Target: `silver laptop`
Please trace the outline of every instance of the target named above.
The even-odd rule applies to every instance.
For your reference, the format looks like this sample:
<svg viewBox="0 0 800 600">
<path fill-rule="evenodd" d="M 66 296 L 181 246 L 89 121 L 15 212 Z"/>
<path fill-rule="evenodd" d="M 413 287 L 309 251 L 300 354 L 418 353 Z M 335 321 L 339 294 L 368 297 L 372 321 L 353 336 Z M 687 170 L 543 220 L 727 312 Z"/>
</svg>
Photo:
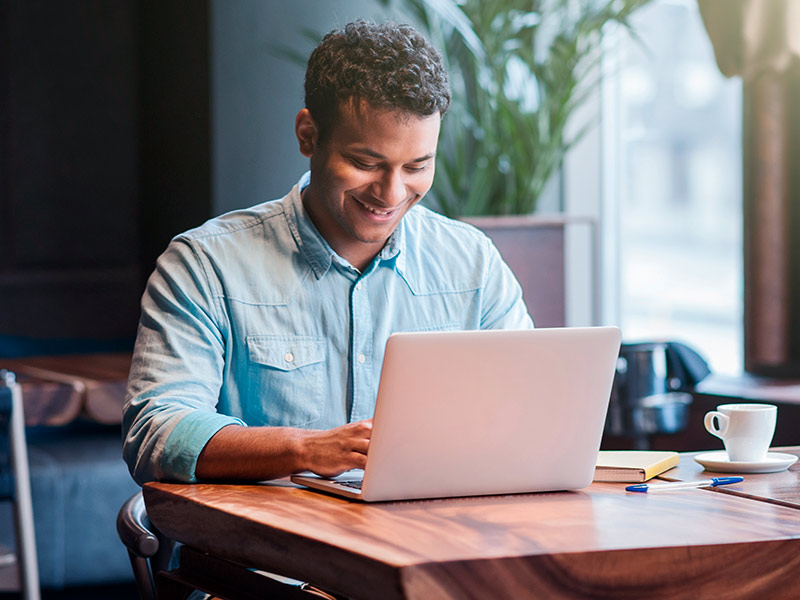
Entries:
<svg viewBox="0 0 800 600">
<path fill-rule="evenodd" d="M 392 334 L 387 343 L 365 470 L 349 471 L 331 480 L 308 473 L 292 476 L 292 481 L 308 487 L 364 501 L 380 501 L 567 490 L 586 488 L 592 481 L 620 346 L 620 331 L 615 327 L 403 333 Z"/>
</svg>

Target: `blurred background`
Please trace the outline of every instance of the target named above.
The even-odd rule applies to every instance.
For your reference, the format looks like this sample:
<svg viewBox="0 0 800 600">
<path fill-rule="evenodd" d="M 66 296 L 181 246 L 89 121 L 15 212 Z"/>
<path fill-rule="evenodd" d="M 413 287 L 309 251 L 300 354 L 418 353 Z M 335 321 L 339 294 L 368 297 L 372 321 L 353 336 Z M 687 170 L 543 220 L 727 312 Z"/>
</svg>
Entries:
<svg viewBox="0 0 800 600">
<path fill-rule="evenodd" d="M 539 325 L 619 325 L 626 343 L 660 340 L 680 341 L 697 351 L 715 375 L 731 377 L 735 387 L 707 393 L 710 404 L 727 395 L 746 399 L 752 376 L 778 377 L 786 402 L 799 408 L 800 332 L 800 172 L 800 3 L 795 0 L 527 0 L 163 0 L 0 0 L 0 358 L 107 352 L 130 353 L 136 332 L 141 294 L 158 257 L 173 236 L 224 212 L 284 196 L 307 168 L 294 136 L 294 118 L 303 103 L 303 62 L 322 34 L 357 17 L 411 21 L 443 51 L 452 75 L 454 103 L 444 122 L 430 207 L 490 229 L 488 217 L 499 217 L 513 235 L 498 245 L 523 283 L 529 307 Z M 135 488 L 119 458 L 119 398 L 112 419 L 29 432 L 41 583 L 47 590 L 131 581 L 130 567 L 112 525 L 117 509 Z M 89 516 L 63 508 L 75 494 L 53 494 L 48 486 L 72 490 L 54 470 L 59 460 L 76 488 L 99 505 Z M 86 531 L 93 519 L 104 529 L 64 553 L 65 532 Z M 683 409 L 681 426 L 649 429 L 628 422 L 619 435 L 649 435 L 686 428 L 686 401 Z M 695 431 L 680 449 L 675 437 L 660 441 L 663 447 L 684 450 L 709 445 L 707 433 Z M 794 444 L 800 415 L 782 406 L 784 439 Z M 529 251 L 516 227 L 532 222 L 540 245 Z M 657 378 L 664 392 L 672 379 L 662 363 Z M 122 368 L 113 382 L 120 397 L 126 371 Z M 645 395 L 632 395 L 628 408 L 638 410 Z"/>
<path fill-rule="evenodd" d="M 317 35 L 357 17 L 414 21 L 414 2 L 351 0 L 330 3 L 302 0 L 290 3 L 249 0 L 194 2 L 4 2 L 0 3 L 3 32 L 0 48 L 0 228 L 0 353 L 11 356 L 37 349 L 37 340 L 85 340 L 86 348 L 126 347 L 135 335 L 139 295 L 155 260 L 172 235 L 226 211 L 283 196 L 308 165 L 296 149 L 293 117 L 302 104 L 302 64 L 285 56 L 291 51 L 306 57 Z M 738 373 L 744 367 L 743 86 L 740 76 L 722 76 L 696 0 L 652 0 L 626 17 L 626 26 L 608 23 L 595 69 L 599 76 L 566 128 L 587 129 L 567 149 L 564 164 L 555 166 L 535 209 L 537 214 L 592 218 L 598 239 L 567 250 L 567 324 L 610 323 L 621 325 L 625 338 L 677 337 L 698 348 L 717 372 Z M 455 115 L 447 115 L 450 131 L 463 130 Z"/>
</svg>

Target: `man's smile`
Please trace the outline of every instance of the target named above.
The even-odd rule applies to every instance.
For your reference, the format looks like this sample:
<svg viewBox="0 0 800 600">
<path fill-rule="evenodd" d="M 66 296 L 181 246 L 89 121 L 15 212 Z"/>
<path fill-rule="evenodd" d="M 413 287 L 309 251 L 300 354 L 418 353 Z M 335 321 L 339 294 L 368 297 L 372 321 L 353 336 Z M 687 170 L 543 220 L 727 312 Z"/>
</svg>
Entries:
<svg viewBox="0 0 800 600">
<path fill-rule="evenodd" d="M 357 198 L 353 197 L 357 203 L 370 212 L 378 216 L 389 216 L 394 213 L 396 209 L 386 210 L 380 210 L 362 201 Z"/>
</svg>

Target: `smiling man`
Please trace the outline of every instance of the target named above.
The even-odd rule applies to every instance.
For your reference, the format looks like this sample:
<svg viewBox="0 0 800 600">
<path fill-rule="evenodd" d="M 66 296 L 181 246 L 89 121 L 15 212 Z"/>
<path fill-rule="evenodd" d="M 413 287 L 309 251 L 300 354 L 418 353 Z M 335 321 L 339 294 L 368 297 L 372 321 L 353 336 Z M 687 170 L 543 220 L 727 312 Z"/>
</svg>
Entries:
<svg viewBox="0 0 800 600">
<path fill-rule="evenodd" d="M 371 107 L 365 99 L 350 98 L 339 106 L 337 124 L 323 144 L 319 143 L 318 129 L 309 110 L 304 108 L 297 116 L 296 127 L 301 152 L 311 160 L 311 181 L 302 193 L 303 203 L 317 229 L 339 255 L 349 261 L 356 269 L 363 270 L 378 253 L 409 210 L 419 202 L 432 185 L 436 150 L 441 118 L 439 112 L 432 115 L 408 115 L 391 108 Z"/>
<path fill-rule="evenodd" d="M 487 237 L 472 227 L 445 218 L 418 205 L 433 183 L 439 129 L 450 100 L 448 81 L 438 52 L 410 26 L 356 22 L 328 34 L 310 56 L 305 82 L 306 106 L 297 114 L 295 126 L 300 152 L 309 159 L 310 169 L 284 198 L 223 215 L 175 238 L 158 261 L 142 300 L 142 313 L 124 409 L 124 456 L 136 481 L 158 479 L 193 481 L 204 479 L 262 480 L 309 470 L 328 477 L 365 464 L 385 343 L 392 332 L 533 327 L 517 282 Z"/>
</svg>

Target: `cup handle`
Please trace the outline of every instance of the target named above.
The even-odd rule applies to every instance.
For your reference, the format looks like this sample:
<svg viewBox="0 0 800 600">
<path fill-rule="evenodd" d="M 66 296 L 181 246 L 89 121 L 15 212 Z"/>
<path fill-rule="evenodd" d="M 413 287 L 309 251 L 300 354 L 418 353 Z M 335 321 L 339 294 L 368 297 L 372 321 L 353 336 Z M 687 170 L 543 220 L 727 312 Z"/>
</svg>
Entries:
<svg viewBox="0 0 800 600">
<path fill-rule="evenodd" d="M 709 411 L 704 418 L 704 424 L 707 431 L 713 435 L 723 440 L 728 428 L 729 422 L 729 418 L 725 415 L 716 411 Z M 715 417 L 719 426 L 720 427 L 715 427 L 714 422 Z"/>
</svg>

